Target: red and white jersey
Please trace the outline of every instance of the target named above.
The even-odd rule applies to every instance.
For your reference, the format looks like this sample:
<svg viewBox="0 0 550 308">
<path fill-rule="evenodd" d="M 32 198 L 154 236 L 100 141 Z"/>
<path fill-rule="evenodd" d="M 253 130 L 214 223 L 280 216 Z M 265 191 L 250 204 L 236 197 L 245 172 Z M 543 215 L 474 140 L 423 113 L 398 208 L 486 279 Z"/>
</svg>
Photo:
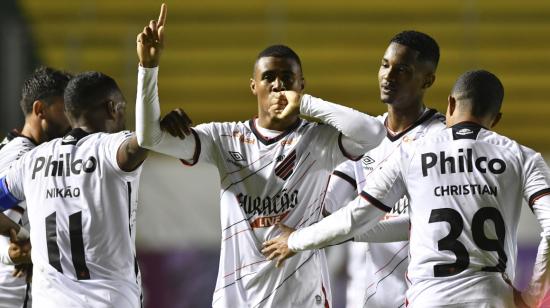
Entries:
<svg viewBox="0 0 550 308">
<path fill-rule="evenodd" d="M 347 286 L 346 305 L 351 308 L 364 307 L 400 307 L 404 305 L 407 286 L 405 276 L 408 264 L 409 242 L 380 243 L 363 243 L 353 242 L 345 246 L 349 248 L 348 271 L 349 280 Z M 377 169 L 395 153 L 399 154 L 401 146 L 444 129 L 444 116 L 433 109 L 426 109 L 422 116 L 407 129 L 397 134 L 387 133 L 386 137 L 379 146 L 366 153 L 360 161 L 347 161 L 338 166 L 333 172 L 327 193 L 325 206 L 327 211 L 331 213 L 353 200 L 369 180 L 370 173 Z M 408 216 L 408 197 L 403 197 L 395 204 L 390 213 L 386 214 L 383 219 L 389 219 L 399 216 Z M 387 113 L 376 118 L 383 123 L 387 122 Z"/>
<path fill-rule="evenodd" d="M 192 130 L 198 141 L 193 161 L 184 164 L 204 162 L 216 165 L 222 182 L 220 194 L 222 241 L 219 271 L 212 303 L 213 307 L 326 307 L 331 301 L 324 252 L 317 250 L 305 252 L 285 261 L 281 268 L 276 268 L 261 252 L 263 242 L 279 235 L 280 231 L 275 225 L 280 222 L 295 228 L 301 228 L 317 222 L 321 217 L 323 200 L 330 172 L 340 163 L 348 159 L 341 146 L 341 135 L 334 127 L 300 120 L 287 130 L 272 138 L 265 137 L 259 132 L 254 119 L 246 122 L 220 123 L 211 123 L 199 125 Z"/>
<path fill-rule="evenodd" d="M 27 285 L 25 277 L 13 277 L 14 266 L 0 263 L 0 308 L 14 308 L 31 307 L 30 285 Z M 13 130 L 0 144 L 0 178 L 4 176 L 12 163 L 17 160 L 24 154 L 32 149 L 37 145 L 30 139 L 20 135 Z M 28 218 L 24 208 L 26 207 L 23 200 L 21 205 L 5 211 L 4 214 L 27 229 L 29 229 Z M 0 236 L 0 253 L 6 253 L 9 245 L 9 238 L 4 236 Z"/>
<path fill-rule="evenodd" d="M 409 307 L 437 307 L 448 305 L 459 307 L 514 307 L 511 286 L 505 281 L 504 277 L 514 280 L 517 245 L 516 238 L 521 204 L 524 197 L 531 205 L 540 197 L 550 193 L 550 171 L 539 154 L 507 138 L 473 123 L 464 122 L 431 136 L 415 141 L 414 145 L 401 147 L 399 155 L 394 155 L 376 172 L 369 177 L 363 193 L 374 200 L 395 200 L 404 194 L 410 199 L 409 214 L 411 223 L 410 240 L 410 259 L 407 276 L 410 286 L 407 292 L 407 301 Z M 543 229 L 547 235 L 550 230 L 548 224 L 550 209 L 538 208 L 535 213 L 543 223 Z"/>
<path fill-rule="evenodd" d="M 6 174 L 6 182 L 12 194 L 20 200 L 26 199 L 28 215 L 31 227 L 30 236 L 32 246 L 33 276 L 33 301 L 43 307 L 139 307 L 140 300 L 135 253 L 135 219 L 137 204 L 137 192 L 141 167 L 131 172 L 125 172 L 119 168 L 116 157 L 120 145 L 134 134 L 127 132 L 111 134 L 102 133 L 88 134 L 80 129 L 74 129 L 68 135 L 40 145 L 13 164 Z"/>
</svg>

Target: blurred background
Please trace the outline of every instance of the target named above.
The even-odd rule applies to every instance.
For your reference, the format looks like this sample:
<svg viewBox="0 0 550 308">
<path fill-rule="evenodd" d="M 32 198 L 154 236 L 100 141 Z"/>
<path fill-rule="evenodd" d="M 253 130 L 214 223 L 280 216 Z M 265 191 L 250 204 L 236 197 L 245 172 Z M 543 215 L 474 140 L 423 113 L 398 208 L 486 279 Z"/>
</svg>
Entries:
<svg viewBox="0 0 550 308">
<path fill-rule="evenodd" d="M 387 109 L 379 100 L 377 76 L 381 58 L 391 37 L 400 31 L 414 29 L 428 33 L 438 41 L 441 49 L 441 58 L 435 83 L 427 93 L 425 104 L 445 112 L 446 98 L 455 79 L 466 70 L 480 68 L 490 70 L 500 77 L 505 87 L 503 119 L 495 130 L 537 150 L 550 160 L 550 109 L 547 92 L 550 88 L 550 1 L 525 0 L 521 1 L 471 0 L 386 1 L 326 0 L 276 1 L 215 0 L 187 1 L 167 0 L 166 48 L 160 67 L 160 95 L 163 112 L 181 106 L 195 122 L 247 120 L 256 114 L 257 104 L 248 87 L 256 54 L 268 45 L 282 43 L 291 46 L 302 58 L 307 93 L 376 115 Z M 76 73 L 89 70 L 101 71 L 115 78 L 129 102 L 128 127 L 133 129 L 137 63 L 135 48 L 136 36 L 150 20 L 157 18 L 161 0 L 76 0 L 68 1 L 48 0 L 1 0 L 0 9 L 0 138 L 11 129 L 22 127 L 23 117 L 19 108 L 21 82 L 37 65 L 42 64 Z M 137 243 L 144 284 L 146 307 L 209 307 L 217 271 L 220 235 L 217 172 L 210 166 L 183 167 L 177 160 L 154 154 L 146 163 L 141 185 Z M 517 285 L 521 288 L 530 274 L 541 229 L 525 205 L 520 227 Z M 344 249 L 336 247 L 331 253 L 334 307 L 343 307 L 346 274 Z"/>
</svg>

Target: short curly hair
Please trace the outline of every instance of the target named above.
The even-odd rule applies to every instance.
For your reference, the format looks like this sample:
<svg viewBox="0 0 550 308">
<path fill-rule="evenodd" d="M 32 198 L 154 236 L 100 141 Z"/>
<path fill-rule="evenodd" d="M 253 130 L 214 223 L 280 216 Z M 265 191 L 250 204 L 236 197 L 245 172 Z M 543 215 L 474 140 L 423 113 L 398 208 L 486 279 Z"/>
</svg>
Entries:
<svg viewBox="0 0 550 308">
<path fill-rule="evenodd" d="M 34 102 L 38 100 L 42 101 L 47 105 L 52 104 L 53 102 L 52 98 L 57 97 L 62 97 L 65 89 L 69 81 L 72 77 L 72 75 L 66 72 L 54 69 L 49 67 L 41 66 L 34 71 L 23 83 L 21 95 L 20 105 L 24 114 L 26 115 L 32 112 Z"/>
<path fill-rule="evenodd" d="M 439 61 L 440 55 L 440 51 L 439 46 L 435 40 L 430 36 L 424 33 L 412 30 L 406 30 L 408 31 L 403 31 L 395 35 L 390 41 L 390 43 L 395 43 L 403 45 L 418 51 L 419 53 L 418 60 L 430 62 L 434 64 L 434 67 L 437 67 Z"/>
</svg>

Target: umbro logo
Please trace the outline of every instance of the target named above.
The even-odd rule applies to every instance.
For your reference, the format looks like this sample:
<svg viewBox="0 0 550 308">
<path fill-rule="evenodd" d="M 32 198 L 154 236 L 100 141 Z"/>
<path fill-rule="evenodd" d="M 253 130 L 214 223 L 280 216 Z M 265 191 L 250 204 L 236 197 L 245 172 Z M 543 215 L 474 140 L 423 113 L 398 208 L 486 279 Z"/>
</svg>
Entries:
<svg viewBox="0 0 550 308">
<path fill-rule="evenodd" d="M 236 161 L 242 161 L 246 160 L 246 157 L 242 154 L 240 152 L 228 151 L 228 152 L 232 159 L 234 159 Z"/>
<path fill-rule="evenodd" d="M 76 141 L 76 138 L 75 137 L 71 135 L 66 135 L 68 136 L 63 137 L 62 141 L 66 143 L 68 143 Z"/>
<path fill-rule="evenodd" d="M 369 165 L 375 162 L 375 160 L 369 156 L 365 156 L 364 158 L 363 156 L 362 162 L 365 166 Z"/>
<path fill-rule="evenodd" d="M 472 134 L 474 132 L 470 129 L 466 128 L 463 128 L 456 132 L 457 135 L 465 136 L 466 135 Z"/>
</svg>

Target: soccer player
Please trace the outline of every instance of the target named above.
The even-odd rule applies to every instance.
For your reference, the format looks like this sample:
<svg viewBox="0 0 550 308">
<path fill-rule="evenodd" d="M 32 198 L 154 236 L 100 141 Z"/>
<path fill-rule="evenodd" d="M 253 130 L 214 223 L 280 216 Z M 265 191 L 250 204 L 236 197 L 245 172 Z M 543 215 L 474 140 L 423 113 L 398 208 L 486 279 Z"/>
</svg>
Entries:
<svg viewBox="0 0 550 308">
<path fill-rule="evenodd" d="M 404 195 L 408 196 L 411 225 L 410 238 L 410 260 L 407 276 L 410 286 L 407 292 L 406 305 L 413 307 L 514 307 L 514 302 L 521 306 L 537 306 L 547 291 L 550 281 L 550 244 L 550 171 L 540 154 L 490 130 L 499 121 L 504 89 L 498 78 L 490 72 L 478 70 L 465 73 L 456 82 L 449 97 L 446 117 L 448 129 L 401 147 L 399 155 L 394 155 L 382 168 L 371 174 L 360 196 L 343 208 L 314 225 L 294 232 L 287 227 L 280 238 L 266 242 L 265 252 L 279 263 L 297 251 L 323 247 L 328 244 L 339 242 L 370 228 L 383 213 L 392 209 L 388 207 Z M 515 274 L 518 223 L 522 198 L 525 198 L 543 229 L 533 276 L 528 289 L 520 294 L 511 285 Z"/>
<path fill-rule="evenodd" d="M 255 62 L 250 87 L 258 102 L 258 116 L 243 122 L 201 124 L 180 133 L 184 140 L 168 136 L 159 127 L 160 109 L 157 91 L 157 73 L 163 43 L 166 7 L 162 6 L 159 22 L 152 21 L 138 37 L 137 47 L 140 64 L 138 82 L 136 131 L 141 145 L 156 151 L 180 158 L 184 164 L 209 163 L 217 167 L 221 181 L 221 218 L 222 238 L 219 271 L 212 303 L 213 307 L 322 307 L 330 304 L 331 300 L 323 252 L 317 250 L 303 254 L 289 262 L 281 269 L 276 269 L 260 252 L 262 242 L 279 234 L 275 224 L 282 221 L 293 226 L 308 226 L 321 218 L 323 198 L 330 172 L 346 159 L 358 159 L 367 151 L 378 145 L 386 134 L 382 124 L 374 118 L 346 107 L 326 102 L 302 93 L 305 84 L 298 55 L 288 47 L 281 45 L 270 46 L 260 53 Z M 318 118 L 324 125 L 300 119 L 300 114 Z"/>
<path fill-rule="evenodd" d="M 397 155 L 402 145 L 427 135 L 440 131 L 445 128 L 444 116 L 433 109 L 425 107 L 423 100 L 424 93 L 435 81 L 435 73 L 439 59 L 439 47 L 435 40 L 426 34 L 415 31 L 403 31 L 393 37 L 383 56 L 378 76 L 379 80 L 381 101 L 387 105 L 388 112 L 376 118 L 385 125 L 388 132 L 386 137 L 378 147 L 366 153 L 361 161 L 346 161 L 335 169 L 331 177 L 325 200 L 325 210 L 330 213 L 353 200 L 369 179 L 369 174 L 381 166 L 392 155 Z M 405 278 L 408 263 L 408 241 L 389 243 L 363 243 L 353 242 L 349 244 L 348 269 L 349 278 L 347 288 L 346 305 L 351 308 L 362 307 L 400 307 L 404 302 L 407 285 Z M 406 195 L 394 205 L 391 211 L 383 219 L 403 219 L 408 221 L 408 200 Z"/>
<path fill-rule="evenodd" d="M 141 166 L 149 151 L 140 147 L 134 134 L 124 130 L 126 102 L 116 82 L 110 77 L 98 72 L 86 72 L 78 75 L 71 79 L 64 92 L 65 108 L 73 129 L 65 136 L 40 145 L 17 160 L 7 172 L 5 177 L 0 179 L 1 207 L 11 208 L 20 200 L 25 199 L 31 228 L 32 260 L 34 266 L 32 295 L 34 303 L 42 307 L 88 307 L 92 308 L 113 307 L 134 308 L 140 306 L 140 290 L 134 240 L 135 236 L 136 200 Z"/>
<path fill-rule="evenodd" d="M 7 137 L 0 144 L 0 178 L 4 175 L 12 163 L 39 144 L 61 136 L 67 132 L 70 128 L 68 120 L 64 113 L 63 91 L 71 77 L 69 74 L 47 67 L 40 67 L 24 82 L 20 104 L 25 117 L 25 124 L 20 133 L 14 130 L 8 133 Z M 30 263 L 30 254 L 24 251 L 29 247 L 17 247 L 16 243 L 9 243 L 8 237 L 0 236 L 0 299 L 0 308 L 31 307 L 30 286 L 26 281 L 25 277 L 13 277 L 12 273 L 15 271 L 15 261 Z M 28 229 L 28 219 L 24 204 L 3 212 L 11 219 Z M 27 254 L 22 258 L 17 252 Z"/>
</svg>

